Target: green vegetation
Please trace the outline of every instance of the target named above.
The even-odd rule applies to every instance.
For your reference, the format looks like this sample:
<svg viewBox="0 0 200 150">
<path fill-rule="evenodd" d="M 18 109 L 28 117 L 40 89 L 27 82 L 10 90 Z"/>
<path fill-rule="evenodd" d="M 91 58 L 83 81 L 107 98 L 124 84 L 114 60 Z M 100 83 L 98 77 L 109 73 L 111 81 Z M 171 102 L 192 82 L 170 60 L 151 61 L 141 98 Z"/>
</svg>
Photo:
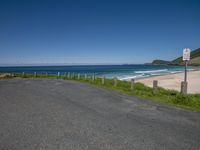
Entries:
<svg viewBox="0 0 200 150">
<path fill-rule="evenodd" d="M 188 65 L 199 65 L 200 61 L 200 57 L 196 57 L 194 58 L 188 62 Z"/>
<path fill-rule="evenodd" d="M 162 64 L 175 65 L 184 65 L 184 62 L 182 61 L 182 57 L 183 56 L 179 57 L 171 61 L 158 60 L 154 60 L 152 63 L 152 64 L 156 64 L 158 65 Z M 197 49 L 191 52 L 191 59 L 188 64 L 191 65 L 200 65 L 200 48 Z"/>
<path fill-rule="evenodd" d="M 38 75 L 36 77 L 32 74 L 18 74 L 14 75 L 17 77 L 30 78 L 61 78 L 65 80 L 74 80 L 85 83 L 90 84 L 101 87 L 118 91 L 119 92 L 127 94 L 132 96 L 136 96 L 141 98 L 144 99 L 152 100 L 161 103 L 163 103 L 189 109 L 196 110 L 200 110 L 200 94 L 190 94 L 184 95 L 180 93 L 177 91 L 171 90 L 167 90 L 159 87 L 156 93 L 154 92 L 152 88 L 148 87 L 141 83 L 135 83 L 134 86 L 133 90 L 131 90 L 131 86 L 130 82 L 117 80 L 117 85 L 115 88 L 113 85 L 113 80 L 111 79 L 105 79 L 104 85 L 102 85 L 102 78 L 96 78 L 96 76 L 94 81 L 92 78 L 92 76 L 88 76 L 86 80 L 85 79 L 84 75 L 80 76 L 80 80 L 76 74 L 74 77 L 68 78 L 65 76 L 58 77 L 56 76 L 47 76 L 46 74 Z"/>
</svg>

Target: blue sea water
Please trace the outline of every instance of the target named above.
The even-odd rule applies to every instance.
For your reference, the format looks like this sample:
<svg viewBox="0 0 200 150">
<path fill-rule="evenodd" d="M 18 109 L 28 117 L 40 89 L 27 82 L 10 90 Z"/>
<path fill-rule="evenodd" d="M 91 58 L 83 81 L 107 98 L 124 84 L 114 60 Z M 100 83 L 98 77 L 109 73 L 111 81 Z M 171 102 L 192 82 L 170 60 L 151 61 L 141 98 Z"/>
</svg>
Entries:
<svg viewBox="0 0 200 150">
<path fill-rule="evenodd" d="M 52 74 L 57 74 L 59 71 L 61 75 L 65 73 L 65 72 L 76 73 L 92 75 L 93 74 L 100 77 L 104 76 L 107 78 L 111 78 L 116 77 L 121 80 L 129 80 L 132 78 L 142 78 L 161 75 L 170 74 L 184 71 L 184 67 L 182 66 L 177 66 L 157 65 L 78 65 L 74 66 L 27 66 L 21 67 L 23 66 L 13 67 L 0 67 L 0 72 L 4 72 L 21 73 L 23 72 L 28 73 L 32 73 L 36 72 L 39 74 L 45 73 Z M 200 70 L 200 67 L 190 67 L 192 66 L 188 67 L 188 70 Z"/>
</svg>

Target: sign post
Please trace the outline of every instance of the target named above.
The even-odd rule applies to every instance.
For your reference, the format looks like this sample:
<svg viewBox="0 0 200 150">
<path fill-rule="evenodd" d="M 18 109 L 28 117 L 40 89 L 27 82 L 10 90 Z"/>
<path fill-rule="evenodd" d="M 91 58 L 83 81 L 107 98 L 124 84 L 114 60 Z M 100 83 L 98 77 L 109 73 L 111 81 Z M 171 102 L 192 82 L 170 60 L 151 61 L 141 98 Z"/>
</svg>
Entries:
<svg viewBox="0 0 200 150">
<path fill-rule="evenodd" d="M 185 48 L 184 50 L 183 48 L 183 60 L 185 63 L 185 69 L 184 80 L 181 84 L 181 93 L 186 94 L 187 94 L 187 66 L 188 62 L 190 59 L 190 49 L 189 48 Z"/>
<path fill-rule="evenodd" d="M 185 71 L 184 82 L 187 82 L 187 63 L 188 61 L 186 59 L 185 64 Z"/>
</svg>

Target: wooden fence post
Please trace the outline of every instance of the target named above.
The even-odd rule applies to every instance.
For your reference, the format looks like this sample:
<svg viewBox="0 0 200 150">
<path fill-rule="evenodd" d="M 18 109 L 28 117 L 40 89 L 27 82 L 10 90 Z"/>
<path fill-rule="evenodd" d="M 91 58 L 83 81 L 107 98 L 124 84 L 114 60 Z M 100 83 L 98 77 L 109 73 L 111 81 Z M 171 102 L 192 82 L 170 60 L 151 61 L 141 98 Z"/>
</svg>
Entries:
<svg viewBox="0 0 200 150">
<path fill-rule="evenodd" d="M 92 78 L 92 82 L 96 81 L 95 80 L 95 75 L 93 74 Z"/>
<path fill-rule="evenodd" d="M 46 78 L 48 76 L 48 72 L 46 72 Z"/>
<path fill-rule="evenodd" d="M 158 81 L 157 80 L 153 80 L 153 93 L 156 93 L 158 89 Z"/>
<path fill-rule="evenodd" d="M 37 72 L 34 72 L 34 77 L 37 77 Z"/>
<path fill-rule="evenodd" d="M 87 80 L 87 74 L 85 74 L 85 80 Z"/>
<path fill-rule="evenodd" d="M 187 85 L 188 83 L 184 81 L 182 81 L 181 84 L 181 93 L 183 94 L 187 94 Z"/>
<path fill-rule="evenodd" d="M 66 71 L 64 74 L 64 77 L 68 76 L 67 75 Z"/>
<path fill-rule="evenodd" d="M 102 85 L 106 84 L 105 83 L 105 76 L 103 76 L 102 79 Z"/>
<path fill-rule="evenodd" d="M 22 75 L 23 78 L 25 76 L 25 72 L 23 72 Z"/>
<path fill-rule="evenodd" d="M 58 72 L 57 76 L 60 77 L 60 72 Z"/>
<path fill-rule="evenodd" d="M 134 88 L 135 79 L 131 79 L 131 90 L 135 89 Z"/>
<path fill-rule="evenodd" d="M 117 87 L 117 77 L 115 77 L 114 80 L 114 87 Z"/>
<path fill-rule="evenodd" d="M 80 80 L 80 72 L 78 75 L 78 80 Z"/>
<path fill-rule="evenodd" d="M 70 72 L 68 72 L 68 74 L 67 78 L 70 79 Z"/>
</svg>

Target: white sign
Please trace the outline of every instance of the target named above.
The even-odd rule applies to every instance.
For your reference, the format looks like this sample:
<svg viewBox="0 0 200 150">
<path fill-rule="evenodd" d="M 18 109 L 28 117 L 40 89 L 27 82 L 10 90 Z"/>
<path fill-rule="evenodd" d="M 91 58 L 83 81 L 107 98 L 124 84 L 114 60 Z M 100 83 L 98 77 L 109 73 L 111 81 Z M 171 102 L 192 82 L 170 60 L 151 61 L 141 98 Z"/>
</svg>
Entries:
<svg viewBox="0 0 200 150">
<path fill-rule="evenodd" d="M 189 61 L 190 59 L 190 49 L 189 48 L 185 48 L 184 50 L 183 48 L 183 61 Z"/>
</svg>

